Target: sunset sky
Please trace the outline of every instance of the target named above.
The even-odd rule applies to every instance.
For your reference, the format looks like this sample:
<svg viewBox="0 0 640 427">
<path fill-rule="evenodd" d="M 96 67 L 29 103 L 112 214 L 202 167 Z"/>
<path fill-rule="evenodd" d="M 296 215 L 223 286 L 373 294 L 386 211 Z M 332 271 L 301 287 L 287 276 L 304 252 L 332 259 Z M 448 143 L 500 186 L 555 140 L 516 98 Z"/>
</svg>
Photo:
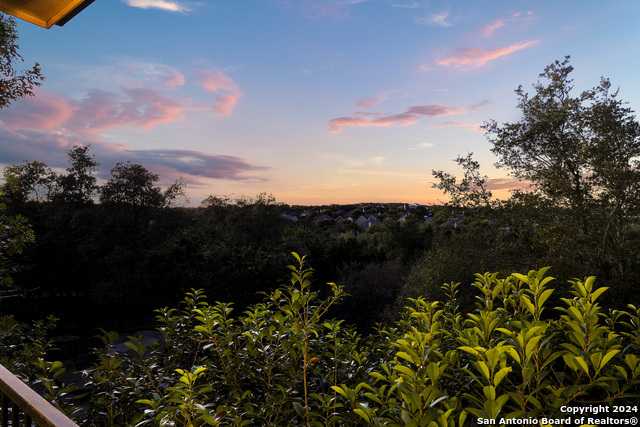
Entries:
<svg viewBox="0 0 640 427">
<path fill-rule="evenodd" d="M 193 206 L 209 195 L 254 196 L 261 192 L 272 193 L 280 203 L 301 204 L 376 202 L 431 203 L 447 199 L 431 187 L 433 168 L 460 173 L 452 159 L 473 151 L 497 196 L 515 184 L 504 171 L 495 169 L 491 146 L 479 127 L 485 120 L 515 121 L 519 118 L 514 91 L 521 83 L 529 92 L 545 66 L 570 54 L 576 93 L 595 86 L 603 75 L 609 78 L 632 109 L 640 110 L 640 1 L 547 1 L 295 0 L 97 0 L 65 26 L 47 30 L 20 20 L 18 26 L 24 67 L 39 61 L 46 79 L 35 95 L 0 111 L 0 161 L 2 165 L 37 159 L 63 171 L 67 164 L 66 150 L 77 144 L 90 144 L 101 166 L 100 176 L 103 180 L 116 162 L 130 160 L 160 174 L 163 186 L 182 175 Z"/>
</svg>

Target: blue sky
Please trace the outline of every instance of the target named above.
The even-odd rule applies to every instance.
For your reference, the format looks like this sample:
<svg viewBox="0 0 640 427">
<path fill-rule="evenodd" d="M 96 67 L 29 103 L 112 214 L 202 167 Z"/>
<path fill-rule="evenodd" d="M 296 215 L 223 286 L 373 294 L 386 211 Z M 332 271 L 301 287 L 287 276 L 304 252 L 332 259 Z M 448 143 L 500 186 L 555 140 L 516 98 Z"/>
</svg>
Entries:
<svg viewBox="0 0 640 427">
<path fill-rule="evenodd" d="M 520 84 L 529 89 L 547 64 L 570 54 L 576 93 L 597 85 L 601 76 L 609 77 L 633 110 L 640 108 L 639 2 L 563 1 L 271 0 L 238 1 L 98 0 L 63 27 L 46 30 L 20 20 L 18 27 L 25 66 L 39 61 L 47 80 L 34 97 L 17 102 L 0 112 L 0 164 L 39 159 L 56 168 L 66 167 L 66 151 L 75 144 L 92 144 L 104 179 L 115 162 L 130 160 L 160 174 L 164 185 L 182 175 L 193 205 L 208 195 L 254 195 L 264 191 L 289 204 L 351 203 L 375 201 L 431 203 L 446 199 L 431 187 L 433 168 L 459 173 L 452 159 L 473 151 L 495 194 L 505 196 L 508 189 L 518 185 L 504 171 L 495 169 L 491 146 L 478 126 L 492 118 L 500 122 L 519 120 L 514 90 Z"/>
</svg>

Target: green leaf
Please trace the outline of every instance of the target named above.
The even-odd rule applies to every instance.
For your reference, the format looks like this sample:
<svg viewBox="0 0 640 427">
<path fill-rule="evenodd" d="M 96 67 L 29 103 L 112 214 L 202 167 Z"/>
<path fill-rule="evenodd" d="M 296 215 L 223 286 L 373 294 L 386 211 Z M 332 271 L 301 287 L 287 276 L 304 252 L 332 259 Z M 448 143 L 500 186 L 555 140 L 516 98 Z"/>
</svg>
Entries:
<svg viewBox="0 0 640 427">
<path fill-rule="evenodd" d="M 619 350 L 610 350 L 602 359 L 598 367 L 596 368 L 599 370 L 603 368 L 613 357 L 621 351 Z"/>
<path fill-rule="evenodd" d="M 306 417 L 306 413 L 305 409 L 301 404 L 297 402 L 293 402 L 294 407 L 297 413 L 300 417 L 304 419 Z"/>
<path fill-rule="evenodd" d="M 577 356 L 573 358 L 575 359 L 574 360 L 578 366 L 580 366 L 587 375 L 589 374 L 589 370 L 588 366 L 586 362 L 582 357 Z"/>
<path fill-rule="evenodd" d="M 360 407 L 359 408 L 355 408 L 353 411 L 362 418 L 369 424 L 373 424 L 372 422 L 372 418 L 369 412 L 369 411 L 366 410 Z"/>
<path fill-rule="evenodd" d="M 511 372 L 513 368 L 509 367 L 506 367 L 501 369 L 495 374 L 494 379 L 494 385 L 497 387 L 507 374 Z"/>
<path fill-rule="evenodd" d="M 482 361 L 477 361 L 474 363 L 479 372 L 488 380 L 492 377 L 491 376 L 489 368 L 486 362 Z"/>
<path fill-rule="evenodd" d="M 554 291 L 553 289 L 549 289 L 547 290 L 546 290 L 539 296 L 538 301 L 538 306 L 541 307 L 551 295 Z"/>
<path fill-rule="evenodd" d="M 403 374 L 413 378 L 416 374 L 415 371 L 403 365 L 397 365 L 393 367 L 393 369 Z"/>
</svg>

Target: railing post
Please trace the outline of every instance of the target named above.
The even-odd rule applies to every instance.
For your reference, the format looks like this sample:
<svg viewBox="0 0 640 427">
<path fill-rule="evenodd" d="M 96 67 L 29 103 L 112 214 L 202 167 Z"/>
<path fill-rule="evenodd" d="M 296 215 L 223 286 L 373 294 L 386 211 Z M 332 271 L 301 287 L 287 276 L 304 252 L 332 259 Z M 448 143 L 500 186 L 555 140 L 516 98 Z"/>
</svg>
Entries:
<svg viewBox="0 0 640 427">
<path fill-rule="evenodd" d="M 20 419 L 19 415 L 20 409 L 16 403 L 12 401 L 12 417 L 11 415 L 12 421 L 12 426 L 19 426 L 19 419 Z"/>
<path fill-rule="evenodd" d="M 0 391 L 2 394 L 2 427 L 8 427 L 9 418 L 7 413 L 9 402 L 12 404 L 12 427 L 18 427 L 20 418 L 20 409 L 25 414 L 24 418 L 27 422 L 28 427 L 33 421 L 37 426 L 46 427 L 79 427 L 73 421 L 39 395 L 4 367 L 0 364 Z"/>
<path fill-rule="evenodd" d="M 9 401 L 10 401 L 4 392 L 0 391 L 1 399 L 1 415 L 0 413 L 1 419 L 0 418 L 1 423 L 1 427 L 8 427 L 8 409 Z"/>
</svg>

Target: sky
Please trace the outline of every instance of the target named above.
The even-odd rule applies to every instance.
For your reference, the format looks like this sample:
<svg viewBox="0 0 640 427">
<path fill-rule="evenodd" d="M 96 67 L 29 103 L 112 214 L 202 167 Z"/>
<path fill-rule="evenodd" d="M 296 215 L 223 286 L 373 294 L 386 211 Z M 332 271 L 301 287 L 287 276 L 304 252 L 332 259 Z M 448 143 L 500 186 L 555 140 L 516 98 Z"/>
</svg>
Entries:
<svg viewBox="0 0 640 427">
<path fill-rule="evenodd" d="M 523 185 L 493 166 L 497 159 L 480 127 L 485 121 L 514 122 L 520 117 L 514 90 L 521 84 L 529 93 L 546 66 L 569 55 L 576 94 L 597 85 L 602 76 L 609 78 L 632 110 L 640 109 L 640 1 L 461 0 L 97 0 L 63 27 L 46 29 L 19 20 L 20 50 L 26 68 L 40 62 L 46 82 L 31 96 L 0 110 L 0 166 L 37 159 L 62 172 L 67 165 L 66 151 L 76 145 L 90 145 L 100 166 L 99 179 L 108 179 L 110 169 L 119 161 L 137 162 L 160 176 L 160 184 L 165 186 L 182 176 L 192 206 L 209 195 L 238 197 L 269 193 L 279 202 L 304 205 L 343 204 L 366 202 L 439 203 L 448 199 L 432 186 L 434 169 L 462 175 L 453 159 L 472 152 L 496 197 L 508 197 L 508 190 Z"/>
</svg>

